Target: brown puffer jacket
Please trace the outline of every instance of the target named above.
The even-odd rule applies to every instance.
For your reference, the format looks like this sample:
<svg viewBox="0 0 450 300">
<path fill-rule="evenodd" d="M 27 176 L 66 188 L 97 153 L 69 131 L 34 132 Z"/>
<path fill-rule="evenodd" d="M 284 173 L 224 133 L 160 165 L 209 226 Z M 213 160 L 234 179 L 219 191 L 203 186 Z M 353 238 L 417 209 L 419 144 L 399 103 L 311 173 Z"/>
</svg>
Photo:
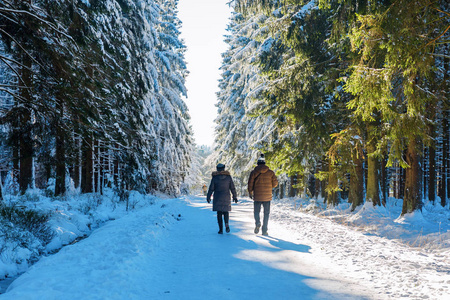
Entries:
<svg viewBox="0 0 450 300">
<path fill-rule="evenodd" d="M 278 180 L 273 171 L 269 169 L 270 168 L 263 164 L 257 166 L 251 173 L 248 182 L 248 191 L 250 195 L 254 201 L 259 201 L 266 202 L 272 200 L 272 189 L 278 185 Z"/>
</svg>

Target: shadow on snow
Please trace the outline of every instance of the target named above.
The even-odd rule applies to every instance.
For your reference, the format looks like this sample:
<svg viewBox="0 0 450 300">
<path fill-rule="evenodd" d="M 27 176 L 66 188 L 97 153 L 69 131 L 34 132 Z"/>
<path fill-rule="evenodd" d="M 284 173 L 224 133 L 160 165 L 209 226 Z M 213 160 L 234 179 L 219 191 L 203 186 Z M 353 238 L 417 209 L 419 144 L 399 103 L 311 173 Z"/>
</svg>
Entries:
<svg viewBox="0 0 450 300">
<path fill-rule="evenodd" d="M 206 220 L 209 224 L 205 230 L 205 219 L 201 218 L 185 221 L 197 223 L 188 226 L 198 226 L 202 230 L 194 233 L 203 236 L 195 241 L 197 247 L 205 247 L 208 251 L 208 257 L 192 261 L 196 266 L 196 268 L 209 280 L 191 283 L 195 285 L 206 286 L 209 293 L 218 295 L 216 299 L 244 299 L 248 298 L 269 299 L 278 299 L 282 297 L 290 299 L 369 299 L 364 296 L 355 294 L 341 287 L 351 285 L 331 279 L 312 276 L 307 275 L 309 266 L 302 263 L 302 259 L 310 254 L 311 247 L 280 239 L 275 236 L 262 236 L 253 234 L 252 212 L 249 207 L 233 207 L 233 211 L 230 215 L 230 225 L 232 232 L 228 234 L 218 235 L 216 231 L 217 224 L 215 218 L 215 213 L 203 211 L 210 216 Z M 193 209 L 204 209 L 206 204 L 195 201 L 188 205 Z M 239 216 L 247 216 L 246 220 L 239 220 Z M 203 202 L 205 199 L 197 199 Z M 210 205 L 205 208 L 210 209 Z"/>
</svg>

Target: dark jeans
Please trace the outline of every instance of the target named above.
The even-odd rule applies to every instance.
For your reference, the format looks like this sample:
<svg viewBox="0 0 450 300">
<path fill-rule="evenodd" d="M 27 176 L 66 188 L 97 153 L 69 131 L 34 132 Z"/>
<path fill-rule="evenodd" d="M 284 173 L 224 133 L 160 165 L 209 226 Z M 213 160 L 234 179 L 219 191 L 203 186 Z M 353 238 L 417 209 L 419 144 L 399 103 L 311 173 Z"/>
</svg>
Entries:
<svg viewBox="0 0 450 300">
<path fill-rule="evenodd" d="M 259 227 L 260 226 L 261 226 L 260 216 L 261 206 L 265 207 L 264 208 L 264 216 L 263 220 L 262 233 L 267 232 L 268 228 L 268 224 L 270 211 L 270 201 L 263 202 L 259 201 L 254 201 L 254 213 L 255 225 Z"/>
<path fill-rule="evenodd" d="M 220 230 L 223 230 L 223 224 L 222 217 L 223 215 L 223 220 L 224 220 L 226 225 L 228 225 L 229 221 L 229 212 L 227 212 L 217 211 L 217 218 Z"/>
</svg>

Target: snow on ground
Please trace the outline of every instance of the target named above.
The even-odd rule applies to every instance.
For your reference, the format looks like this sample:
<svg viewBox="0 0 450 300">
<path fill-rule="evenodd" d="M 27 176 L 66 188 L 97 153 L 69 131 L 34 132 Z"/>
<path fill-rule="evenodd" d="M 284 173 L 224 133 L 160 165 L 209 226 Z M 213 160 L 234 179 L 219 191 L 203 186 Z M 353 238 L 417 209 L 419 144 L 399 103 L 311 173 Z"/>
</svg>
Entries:
<svg viewBox="0 0 450 300">
<path fill-rule="evenodd" d="M 279 202 L 272 215 L 277 225 L 287 229 L 302 237 L 300 241 L 305 241 L 314 249 L 323 253 L 322 259 L 328 265 L 333 265 L 333 269 L 340 270 L 343 277 L 358 280 L 362 283 L 367 283 L 373 290 L 372 299 L 449 299 L 450 291 L 450 256 L 449 221 L 450 213 L 447 208 L 436 208 L 441 214 L 435 214 L 433 218 L 439 215 L 441 224 L 432 222 L 431 215 L 429 221 L 425 220 L 423 216 L 417 214 L 399 218 L 401 209 L 379 207 L 374 209 L 371 203 L 367 203 L 361 207 L 355 213 L 350 213 L 349 205 L 344 204 L 334 210 L 327 210 L 311 215 L 299 211 L 303 209 L 310 210 L 311 206 L 303 208 L 299 199 L 295 204 L 287 199 Z M 315 209 L 321 205 L 315 204 Z"/>
<path fill-rule="evenodd" d="M 23 222 L 32 223 L 28 220 L 18 220 L 14 217 L 15 224 L 0 215 L 0 293 L 15 276 L 26 271 L 33 262 L 43 255 L 48 255 L 57 251 L 62 247 L 70 244 L 81 238 L 88 236 L 92 231 L 106 222 L 119 218 L 127 213 L 127 202 L 119 200 L 118 196 L 110 189 L 105 189 L 104 195 L 92 194 L 74 194 L 63 197 L 48 197 L 43 190 L 30 190 L 23 196 L 6 195 L 0 206 L 4 203 L 7 207 L 16 208 L 23 210 L 30 209 L 49 216 L 48 225 L 51 231 L 55 233 L 48 245 L 42 238 L 43 234 L 35 224 L 28 224 L 28 226 L 21 226 Z M 129 194 L 128 210 L 138 209 L 151 204 L 155 196 L 149 195 L 143 195 L 133 191 Z"/>
<path fill-rule="evenodd" d="M 57 253 L 42 259 L 12 283 L 5 294 L 0 295 L 0 299 L 277 299 L 446 299 L 450 293 L 450 254 L 447 240 L 431 248 L 430 243 L 413 248 L 406 240 L 378 235 L 372 225 L 363 226 L 358 214 L 374 214 L 361 212 L 346 214 L 344 206 L 327 215 L 319 211 L 317 216 L 301 212 L 298 201 L 290 200 L 273 200 L 268 237 L 253 234 L 254 224 L 252 213 L 252 202 L 245 199 L 234 205 L 230 218 L 231 234 L 218 235 L 215 214 L 203 197 L 192 197 L 177 199 L 155 199 L 153 205 L 143 207 L 107 224 L 96 230 L 87 238 L 73 245 L 67 246 Z M 406 237 L 408 223 L 421 218 L 415 215 L 413 221 L 405 219 L 394 222 L 392 229 Z M 442 229 L 441 239 L 445 239 L 448 229 Z M 351 221 L 349 216 L 353 216 L 358 221 Z M 367 206 L 364 211 L 372 209 Z"/>
</svg>

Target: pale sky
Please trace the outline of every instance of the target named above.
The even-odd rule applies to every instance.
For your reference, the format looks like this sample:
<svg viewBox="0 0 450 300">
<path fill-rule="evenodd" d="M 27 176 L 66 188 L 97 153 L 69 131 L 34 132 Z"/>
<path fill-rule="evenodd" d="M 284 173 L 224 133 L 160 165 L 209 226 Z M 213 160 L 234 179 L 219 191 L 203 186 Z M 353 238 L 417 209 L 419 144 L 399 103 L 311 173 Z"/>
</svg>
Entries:
<svg viewBox="0 0 450 300">
<path fill-rule="evenodd" d="M 214 129 L 215 125 L 214 120 L 217 115 L 217 108 L 215 105 L 217 102 L 216 92 L 218 91 L 218 81 L 220 77 L 221 55 L 228 47 L 224 42 L 224 35 L 227 34 L 226 29 L 231 14 L 231 10 L 226 3 L 231 0 L 179 0 L 178 8 L 179 12 L 178 17 L 182 21 L 181 36 L 184 40 L 187 47 L 187 51 L 185 56 L 187 63 L 187 67 L 190 73 L 185 84 L 188 90 L 188 98 L 185 100 L 189 108 L 195 141 L 197 145 L 205 145 L 212 146 L 214 139 Z"/>
</svg>

